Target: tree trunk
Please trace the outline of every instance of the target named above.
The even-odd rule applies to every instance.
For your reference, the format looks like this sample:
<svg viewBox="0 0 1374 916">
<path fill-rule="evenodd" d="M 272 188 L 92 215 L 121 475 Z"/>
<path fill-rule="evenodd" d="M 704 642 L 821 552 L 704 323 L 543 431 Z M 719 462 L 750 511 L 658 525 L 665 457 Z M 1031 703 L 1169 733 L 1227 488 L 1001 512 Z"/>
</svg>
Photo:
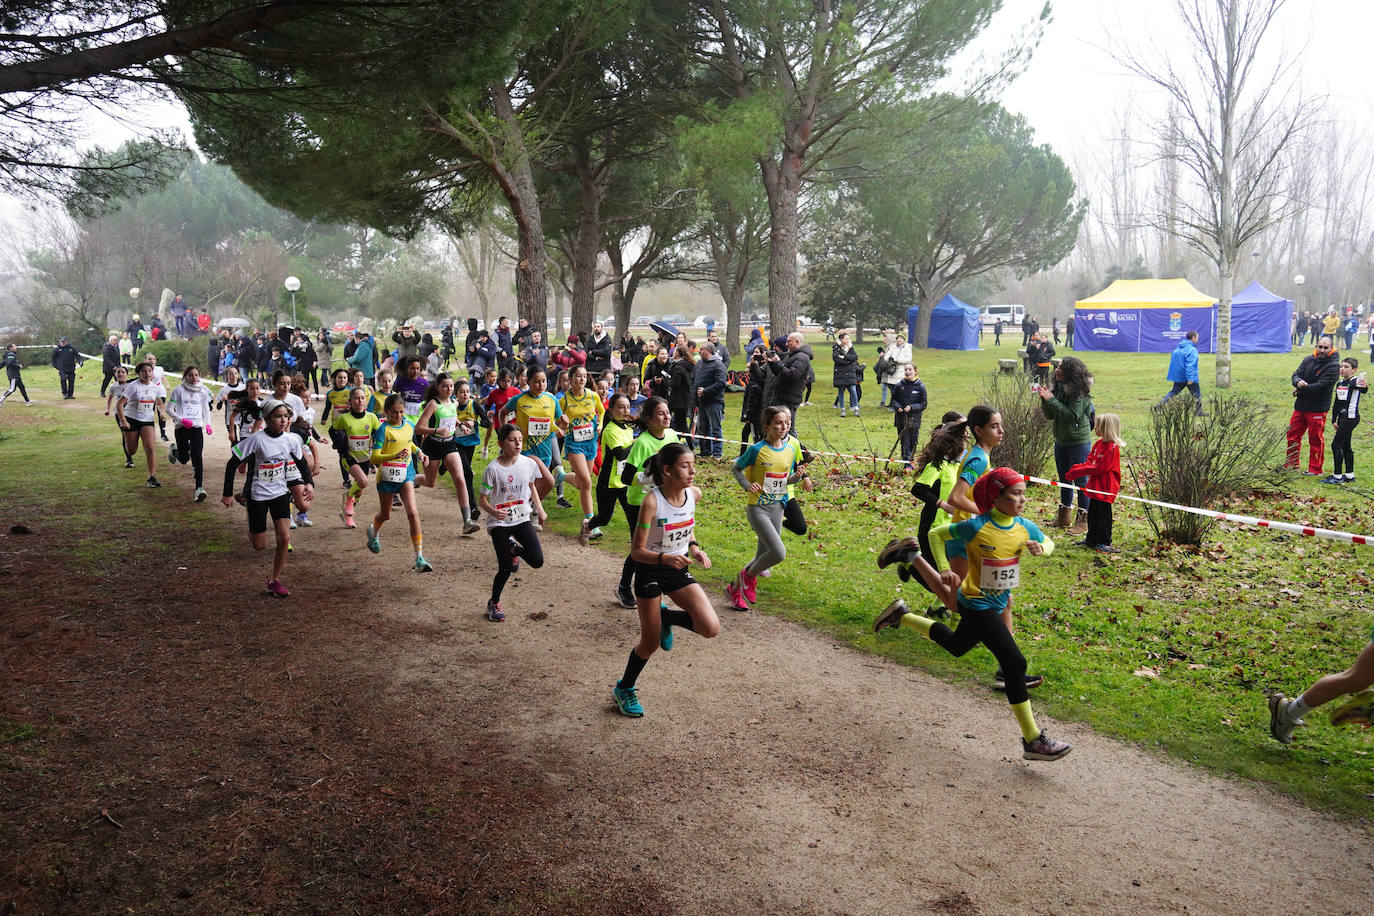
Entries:
<svg viewBox="0 0 1374 916">
<path fill-rule="evenodd" d="M 592 326 L 595 319 L 596 271 L 601 236 L 600 211 L 606 190 L 604 182 L 590 167 L 586 149 L 579 146 L 576 151 L 576 169 L 581 194 L 577 233 L 572 254 L 573 281 L 571 301 L 571 332 L 578 334 L 584 340 L 589 339 Z"/>
<path fill-rule="evenodd" d="M 772 334 L 788 334 L 796 329 L 798 289 L 798 207 L 803 159 L 801 153 L 793 151 L 792 143 L 785 143 L 779 162 L 769 158 L 759 160 L 768 201 L 770 222 L 769 286 L 770 330 Z"/>
<path fill-rule="evenodd" d="M 564 290 L 560 283 L 552 285 L 555 306 L 554 329 L 547 337 L 550 344 L 555 340 L 566 342 L 564 326 Z"/>
<path fill-rule="evenodd" d="M 517 310 L 518 317 L 527 319 L 534 328 L 545 328 L 547 319 L 547 289 L 546 252 L 540 207 L 529 157 L 506 85 L 498 81 L 492 85 L 493 112 L 501 123 L 504 134 L 505 162 L 492 162 L 493 172 L 511 209 L 517 229 L 517 261 L 515 270 Z"/>
<path fill-rule="evenodd" d="M 626 295 L 625 276 L 623 264 L 623 253 L 618 239 L 612 240 L 608 239 L 605 250 L 614 278 L 611 288 L 614 326 L 617 332 L 617 339 L 629 331 L 632 302 Z"/>
<path fill-rule="evenodd" d="M 1235 198 L 1234 177 L 1235 153 L 1234 122 L 1240 87 L 1237 80 L 1238 57 L 1236 0 L 1229 0 L 1225 24 L 1225 60 L 1221 71 L 1224 76 L 1223 97 L 1220 101 L 1221 165 L 1219 196 L 1218 268 L 1222 287 L 1217 330 L 1215 384 L 1218 389 L 1228 389 L 1231 383 L 1231 296 L 1234 280 L 1236 256 L 1239 248 L 1235 220 Z"/>
</svg>

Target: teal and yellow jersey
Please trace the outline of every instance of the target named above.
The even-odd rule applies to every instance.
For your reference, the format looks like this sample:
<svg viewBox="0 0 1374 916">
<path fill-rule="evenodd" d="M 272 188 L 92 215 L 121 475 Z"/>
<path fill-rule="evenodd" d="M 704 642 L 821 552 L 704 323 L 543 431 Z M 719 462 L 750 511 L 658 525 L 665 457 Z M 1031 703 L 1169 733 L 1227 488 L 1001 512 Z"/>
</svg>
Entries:
<svg viewBox="0 0 1374 916">
<path fill-rule="evenodd" d="M 331 387 L 326 393 L 326 419 L 330 420 L 342 413 L 347 413 L 349 409 L 348 404 L 352 389 L 347 387 L 339 388 Z"/>
<path fill-rule="evenodd" d="M 455 398 L 452 403 L 457 426 L 456 441 L 459 445 L 468 446 L 475 446 L 480 443 L 479 422 L 479 412 L 480 407 L 476 401 L 470 398 L 466 402 L 460 405 Z M 463 430 L 468 428 L 472 431 L 465 434 Z"/>
<path fill-rule="evenodd" d="M 1034 523 L 1022 517 L 1010 517 L 995 510 L 968 519 L 932 529 L 931 536 L 945 543 L 947 554 L 951 557 L 968 557 L 968 570 L 959 591 L 959 603 L 969 608 L 988 609 L 1000 613 L 1006 608 L 1012 590 L 1019 585 L 1021 554 L 1028 543 L 1034 541 L 1043 545 L 1045 555 L 1051 553 L 1054 545 Z"/>
<path fill-rule="evenodd" d="M 350 457 L 355 461 L 362 462 L 370 461 L 373 447 L 373 435 L 382 424 L 376 415 L 365 411 L 361 417 L 356 417 L 346 409 L 333 417 L 329 428 L 342 432 L 346 440 Z"/>
<path fill-rule="evenodd" d="M 586 443 L 589 449 L 594 450 L 594 443 L 603 423 L 604 405 L 597 393 L 589 388 L 585 388 L 581 396 L 574 396 L 570 390 L 563 392 L 560 396 L 563 415 L 567 420 L 566 440 L 579 444 Z"/>
<path fill-rule="evenodd" d="M 414 479 L 414 464 L 416 456 L 414 420 L 405 417 L 400 425 L 394 426 L 388 422 L 380 424 L 373 435 L 371 461 L 376 468 L 379 482 L 397 484 Z M 398 457 L 403 450 L 410 453 L 404 460 Z"/>
<path fill-rule="evenodd" d="M 978 445 L 973 445 L 966 451 L 960 463 L 956 477 L 956 483 L 963 480 L 971 487 L 977 480 L 991 468 L 988 453 Z M 956 510 L 952 517 L 956 522 L 966 520 L 973 516 L 969 512 Z"/>
<path fill-rule="evenodd" d="M 789 436 L 776 448 L 764 441 L 754 443 L 735 461 L 735 468 L 740 471 L 748 482 L 761 484 L 762 491 L 758 493 L 744 491 L 747 505 L 767 506 L 776 503 L 785 503 L 789 497 L 789 477 L 794 473 L 802 455 L 800 443 L 793 437 Z"/>
<path fill-rule="evenodd" d="M 563 416 L 562 410 L 555 398 L 546 392 L 538 396 L 525 392 L 505 404 L 505 412 L 514 412 L 514 424 L 521 429 L 523 436 L 522 454 L 538 457 L 547 465 L 552 464 L 555 441 L 555 422 Z"/>
</svg>

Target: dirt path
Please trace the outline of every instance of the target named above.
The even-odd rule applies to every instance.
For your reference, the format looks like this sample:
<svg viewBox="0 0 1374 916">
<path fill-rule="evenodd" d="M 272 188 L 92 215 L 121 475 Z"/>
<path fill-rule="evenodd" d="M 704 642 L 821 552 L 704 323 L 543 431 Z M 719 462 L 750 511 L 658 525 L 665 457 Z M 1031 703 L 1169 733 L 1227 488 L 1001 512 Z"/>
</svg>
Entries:
<svg viewBox="0 0 1374 916">
<path fill-rule="evenodd" d="M 337 475 L 325 473 L 315 529 L 299 532 L 287 579 L 294 597 L 278 602 L 254 594 L 267 560 L 242 546 L 242 512 L 218 509 L 237 537 L 232 556 L 180 555 L 181 584 L 131 596 L 158 608 L 123 619 L 96 594 L 44 674 L 18 680 L 11 705 L 32 714 L 64 706 L 72 773 L 51 761 L 41 778 L 18 766 L 3 784 L 43 798 L 78 794 L 82 812 L 119 811 L 120 830 L 74 817 L 0 835 L 74 862 L 100 860 L 86 878 L 67 873 L 56 897 L 17 882 L 12 899 L 42 902 L 172 900 L 171 907 L 206 912 L 258 907 L 319 911 L 795 913 L 1249 913 L 1264 908 L 1321 913 L 1367 912 L 1374 859 L 1368 836 L 1259 789 L 1170 764 L 1075 725 L 1044 724 L 1076 745 L 1062 763 L 1022 762 L 1006 703 L 853 651 L 776 617 L 720 609 L 724 632 L 711 642 L 683 633 L 671 654 L 656 653 L 640 680 L 645 719 L 617 715 L 608 695 L 636 635 L 635 617 L 609 600 L 620 557 L 546 536 L 546 567 L 521 571 L 506 592 L 507 623 L 491 624 L 480 615 L 495 562 L 486 535 L 459 540 L 452 490 L 421 495 L 431 576 L 409 572 L 403 516 L 389 523 L 378 558 L 336 521 Z M 144 777 L 116 790 L 92 778 L 110 760 Z M 185 500 L 189 472 L 161 471 L 169 485 L 149 499 Z M 161 726 L 151 742 L 129 735 L 133 714 Z M 206 487 L 216 494 L 222 459 L 214 458 Z M 40 556 L 14 553 L 7 573 Z M 72 670 L 99 684 L 63 685 Z"/>
</svg>

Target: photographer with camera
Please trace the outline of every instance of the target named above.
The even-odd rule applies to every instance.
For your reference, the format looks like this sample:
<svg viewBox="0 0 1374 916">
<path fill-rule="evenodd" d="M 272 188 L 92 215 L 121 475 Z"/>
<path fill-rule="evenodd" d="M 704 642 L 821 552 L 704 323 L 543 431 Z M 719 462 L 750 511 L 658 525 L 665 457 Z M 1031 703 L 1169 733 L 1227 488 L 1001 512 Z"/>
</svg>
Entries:
<svg viewBox="0 0 1374 916">
<path fill-rule="evenodd" d="M 771 406 L 778 405 L 787 407 L 793 417 L 802 403 L 811 373 L 811 357 L 800 332 L 793 332 L 786 337 L 786 353 L 781 355 L 775 350 L 767 350 L 765 358 L 765 367 L 774 378 L 775 386 Z"/>
</svg>

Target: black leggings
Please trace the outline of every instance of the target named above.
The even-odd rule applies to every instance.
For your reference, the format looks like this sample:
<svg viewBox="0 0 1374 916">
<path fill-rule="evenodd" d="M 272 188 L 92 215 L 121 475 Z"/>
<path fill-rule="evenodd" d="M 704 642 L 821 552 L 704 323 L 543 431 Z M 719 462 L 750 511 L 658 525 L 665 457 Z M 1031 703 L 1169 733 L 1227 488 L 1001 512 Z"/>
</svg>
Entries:
<svg viewBox="0 0 1374 916">
<path fill-rule="evenodd" d="M 1027 663 L 1000 614 L 992 610 L 969 608 L 960 600 L 960 619 L 957 629 L 952 630 L 943 623 L 936 622 L 931 627 L 930 638 L 956 657 L 961 657 L 980 643 L 986 646 L 996 659 L 1005 677 L 1007 699 L 1013 705 L 1028 700 L 1029 696 L 1025 683 Z"/>
<path fill-rule="evenodd" d="M 499 601 L 503 589 L 508 579 L 515 569 L 514 561 L 517 555 L 510 540 L 513 539 L 519 543 L 518 557 L 534 569 L 542 567 L 544 560 L 541 545 L 531 522 L 526 521 L 514 526 L 499 526 L 490 528 L 489 531 L 498 560 L 498 571 L 493 581 L 491 596 L 492 601 Z"/>
<path fill-rule="evenodd" d="M 476 445 L 465 445 L 459 444 L 457 449 L 464 472 L 469 499 L 469 505 L 473 511 L 477 509 L 477 497 L 475 491 L 472 461 Z"/>
<path fill-rule="evenodd" d="M 21 378 L 16 376 L 10 379 L 8 384 L 8 388 L 3 395 L 0 395 L 0 404 L 17 390 L 27 403 L 30 400 Z"/>
<path fill-rule="evenodd" d="M 628 553 L 622 565 L 622 576 L 619 584 L 622 589 L 628 591 L 632 590 L 633 577 L 637 563 Z M 625 512 L 632 539 L 641 506 L 626 504 Z"/>
<path fill-rule="evenodd" d="M 307 383 L 313 390 L 314 394 L 319 394 L 319 371 L 317 367 L 312 367 L 302 373 L 306 379 Z"/>
<path fill-rule="evenodd" d="M 203 469 L 203 444 L 204 438 L 202 429 L 198 426 L 184 427 L 179 423 L 174 427 L 175 447 L 178 460 L 184 463 L 189 460 L 193 468 L 195 485 L 198 489 L 202 487 Z"/>
<path fill-rule="evenodd" d="M 791 498 L 784 504 L 783 521 L 783 527 L 790 532 L 803 537 L 809 529 L 800 501 L 795 498 Z"/>
<path fill-rule="evenodd" d="M 1359 424 L 1359 420 L 1352 421 L 1337 421 L 1335 428 L 1335 433 L 1331 443 L 1331 449 L 1334 463 L 1333 474 L 1354 473 L 1354 464 L 1353 451 L 1351 447 L 1351 434 Z"/>
<path fill-rule="evenodd" d="M 598 528 L 609 523 L 612 519 L 617 501 L 621 505 L 628 522 L 632 515 L 637 516 L 637 509 L 629 505 L 627 497 L 628 486 L 612 487 L 598 480 L 595 490 L 596 513 L 589 522 L 590 528 Z M 633 522 L 630 522 L 630 534 L 633 535 Z"/>
</svg>

